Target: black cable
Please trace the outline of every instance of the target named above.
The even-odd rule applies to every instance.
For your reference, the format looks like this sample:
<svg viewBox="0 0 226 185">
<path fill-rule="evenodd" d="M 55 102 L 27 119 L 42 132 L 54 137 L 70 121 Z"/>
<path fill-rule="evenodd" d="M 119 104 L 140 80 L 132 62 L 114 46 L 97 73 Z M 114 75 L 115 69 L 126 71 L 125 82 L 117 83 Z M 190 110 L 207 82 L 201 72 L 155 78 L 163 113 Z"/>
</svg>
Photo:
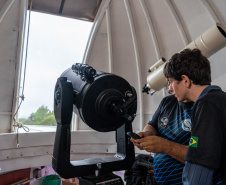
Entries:
<svg viewBox="0 0 226 185">
<path fill-rule="evenodd" d="M 64 8 L 65 0 L 62 0 L 61 3 L 60 7 L 59 14 L 62 14 L 63 8 Z"/>
<path fill-rule="evenodd" d="M 28 42 L 29 38 L 30 24 L 30 20 L 31 10 L 32 4 L 32 0 L 31 0 L 29 13 L 28 24 L 27 40 L 26 47 L 25 61 L 24 68 L 24 76 L 23 80 L 22 93 L 23 96 L 24 90 L 25 81 L 26 71 L 27 58 L 28 48 Z"/>
</svg>

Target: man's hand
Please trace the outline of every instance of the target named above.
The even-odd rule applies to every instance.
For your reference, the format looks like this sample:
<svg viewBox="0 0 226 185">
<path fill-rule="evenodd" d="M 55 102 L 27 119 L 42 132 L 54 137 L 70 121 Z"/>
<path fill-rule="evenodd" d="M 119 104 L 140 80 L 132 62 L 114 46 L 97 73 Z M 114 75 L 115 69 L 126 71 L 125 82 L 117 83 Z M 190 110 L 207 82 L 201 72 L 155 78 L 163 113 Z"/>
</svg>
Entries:
<svg viewBox="0 0 226 185">
<path fill-rule="evenodd" d="M 140 145 L 140 144 L 139 140 L 141 139 L 135 139 L 131 138 L 130 141 L 137 147 L 141 150 L 143 150 L 143 149 Z M 146 132 L 141 132 L 137 134 L 142 138 L 144 138 L 148 136 L 148 133 Z"/>
<path fill-rule="evenodd" d="M 179 161 L 183 163 L 185 163 L 184 159 L 188 149 L 188 146 L 184 145 L 171 141 L 164 139 L 158 136 L 156 136 L 157 134 L 157 132 L 154 127 L 148 124 L 144 127 L 143 132 L 138 133 L 139 136 L 143 138 L 135 140 L 131 138 L 131 142 L 133 142 L 133 144 L 141 150 L 146 150 L 147 152 L 158 153 L 165 153 L 171 156 Z"/>
<path fill-rule="evenodd" d="M 154 127 L 148 124 L 144 127 L 143 132 L 138 133 L 138 134 L 141 138 L 145 138 L 149 136 L 156 135 L 157 135 L 157 133 Z M 133 144 L 141 150 L 145 150 L 140 146 L 140 142 L 137 138 L 137 140 L 131 138 L 130 141 L 134 143 Z"/>
<path fill-rule="evenodd" d="M 141 148 L 147 151 L 147 152 L 158 153 L 168 153 L 166 152 L 170 150 L 170 145 L 169 141 L 158 136 L 150 136 L 143 138 L 136 141 L 140 143 L 140 148 Z"/>
</svg>

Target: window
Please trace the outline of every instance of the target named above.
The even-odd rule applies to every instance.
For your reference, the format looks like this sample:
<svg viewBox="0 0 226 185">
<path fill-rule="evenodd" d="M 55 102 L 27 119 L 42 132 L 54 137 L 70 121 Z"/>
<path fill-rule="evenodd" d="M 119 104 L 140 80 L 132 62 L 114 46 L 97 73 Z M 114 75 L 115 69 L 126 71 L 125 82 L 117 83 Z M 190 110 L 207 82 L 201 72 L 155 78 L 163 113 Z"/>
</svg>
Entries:
<svg viewBox="0 0 226 185">
<path fill-rule="evenodd" d="M 54 89 L 57 79 L 63 72 L 65 70 L 77 62 L 82 62 L 82 60 L 88 38 L 92 25 L 92 23 L 69 18 L 34 12 L 31 12 L 30 19 L 30 25 L 27 55 L 26 74 L 25 79 L 24 94 L 25 98 L 19 110 L 19 121 L 25 125 L 30 129 L 30 132 L 49 131 L 56 131 L 56 123 L 53 110 Z M 21 74 L 21 82 L 23 82 L 24 68 Z M 19 132 L 26 132 L 21 128 Z M 23 83 L 21 83 L 21 91 L 22 89 Z M 25 41 L 27 38 L 25 35 Z M 25 63 L 23 62 L 23 68 Z"/>
</svg>

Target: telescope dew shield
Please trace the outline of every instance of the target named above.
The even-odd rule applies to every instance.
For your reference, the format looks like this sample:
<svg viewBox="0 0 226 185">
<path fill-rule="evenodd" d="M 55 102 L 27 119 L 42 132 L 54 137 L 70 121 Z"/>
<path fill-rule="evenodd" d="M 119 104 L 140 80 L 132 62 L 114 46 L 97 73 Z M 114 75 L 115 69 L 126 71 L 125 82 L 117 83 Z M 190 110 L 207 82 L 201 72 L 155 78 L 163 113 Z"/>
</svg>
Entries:
<svg viewBox="0 0 226 185">
<path fill-rule="evenodd" d="M 204 56 L 208 58 L 209 57 L 224 47 L 225 47 L 226 43 L 226 30 L 218 23 L 217 23 L 211 27 L 200 36 L 197 38 L 187 46 L 184 49 L 188 48 L 193 49 L 197 48 L 201 51 Z"/>
<path fill-rule="evenodd" d="M 188 48 L 193 49 L 197 48 L 201 51 L 204 56 L 208 58 L 209 57 L 221 49 L 226 46 L 226 31 L 221 24 L 217 23 L 211 27 L 207 30 L 200 36 L 193 41 L 184 48 L 184 49 Z M 144 86 L 147 87 L 145 92 L 150 91 L 151 89 L 156 91 L 160 90 L 165 86 L 167 85 L 167 81 L 163 73 L 163 69 L 165 64 L 164 62 L 162 65 L 153 71 L 151 71 L 151 73 L 147 78 L 147 85 Z M 160 62 L 158 61 L 157 63 L 152 66 L 154 66 Z"/>
<path fill-rule="evenodd" d="M 133 116 L 136 112 L 136 104 L 134 100 L 136 99 L 136 93 L 133 87 L 123 78 L 113 74 L 96 71 L 95 75 L 91 79 L 87 79 L 79 73 L 73 70 L 73 67 L 66 70 L 60 77 L 66 77 L 72 84 L 74 92 L 74 100 L 73 111 L 90 127 L 95 130 L 102 132 L 114 131 L 123 125 L 127 119 L 133 120 Z M 81 66 L 80 68 L 85 71 Z M 87 65 L 87 67 L 91 67 Z"/>
</svg>

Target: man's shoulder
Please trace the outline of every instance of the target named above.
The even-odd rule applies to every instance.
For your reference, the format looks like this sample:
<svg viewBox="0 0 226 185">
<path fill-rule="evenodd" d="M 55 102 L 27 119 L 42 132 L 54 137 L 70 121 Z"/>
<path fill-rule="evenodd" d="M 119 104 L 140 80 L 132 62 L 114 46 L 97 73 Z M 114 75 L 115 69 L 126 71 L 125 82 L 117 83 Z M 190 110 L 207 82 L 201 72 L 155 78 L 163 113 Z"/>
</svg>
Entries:
<svg viewBox="0 0 226 185">
<path fill-rule="evenodd" d="M 170 106 L 171 108 L 175 106 L 175 105 L 179 105 L 177 99 L 174 95 L 171 95 L 164 97 L 161 102 L 160 104 L 161 110 L 164 110 L 169 108 Z"/>
<path fill-rule="evenodd" d="M 177 102 L 177 100 L 175 96 L 174 95 L 171 95 L 164 97 L 162 101 L 165 102 L 175 102 L 173 101 Z"/>
<path fill-rule="evenodd" d="M 220 90 L 215 90 L 211 91 L 206 94 L 198 99 L 196 103 L 195 101 L 196 106 L 206 106 L 219 107 L 217 108 L 221 107 L 222 109 L 226 109 L 226 93 L 224 91 Z"/>
<path fill-rule="evenodd" d="M 200 101 L 204 101 L 213 102 L 217 100 L 222 101 L 224 101 L 225 103 L 226 99 L 226 93 L 224 91 L 220 90 L 213 90 L 209 92 L 202 97 L 201 96 Z"/>
</svg>

